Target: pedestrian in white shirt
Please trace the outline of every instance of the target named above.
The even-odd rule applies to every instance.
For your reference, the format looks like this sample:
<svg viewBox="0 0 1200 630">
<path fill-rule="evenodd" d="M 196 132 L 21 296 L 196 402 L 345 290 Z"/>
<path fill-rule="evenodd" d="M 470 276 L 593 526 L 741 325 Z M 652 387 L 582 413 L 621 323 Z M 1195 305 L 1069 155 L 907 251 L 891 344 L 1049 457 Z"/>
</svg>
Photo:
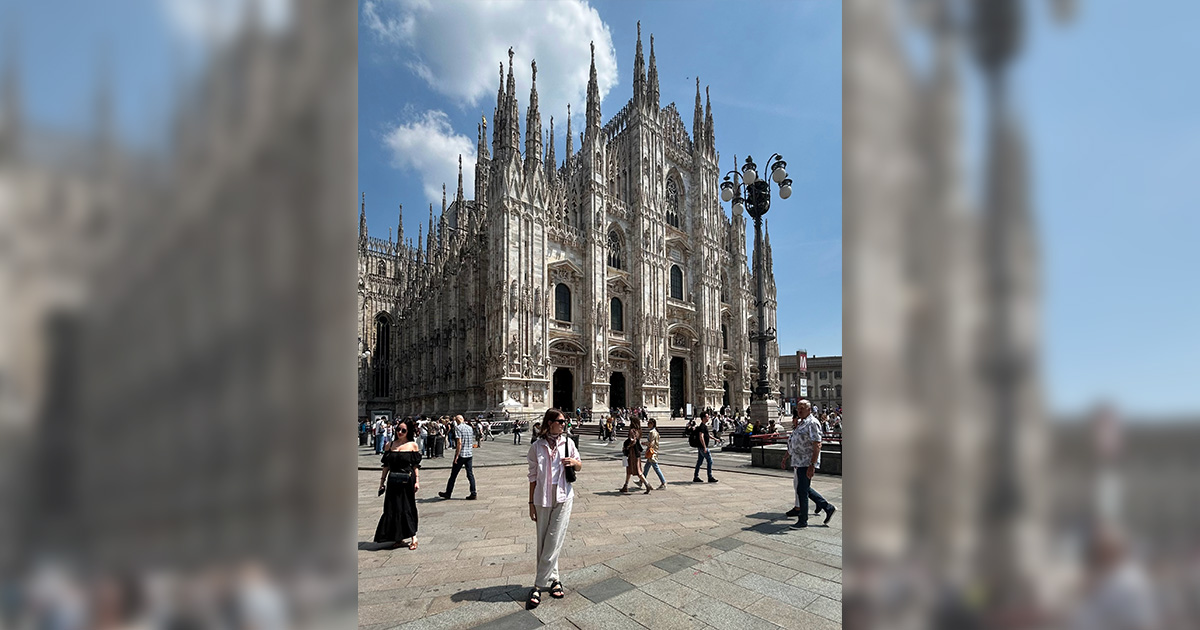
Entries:
<svg viewBox="0 0 1200 630">
<path fill-rule="evenodd" d="M 819 463 L 822 438 L 819 422 L 812 414 L 812 407 L 808 400 L 801 399 L 797 404 L 793 421 L 793 431 L 789 437 L 787 454 L 781 462 L 781 468 L 792 467 L 795 496 L 795 507 L 787 512 L 787 516 L 798 516 L 798 521 L 790 527 L 798 529 L 807 527 L 807 508 L 809 498 L 816 504 L 816 513 L 827 512 L 823 523 L 827 525 L 837 509 L 827 501 L 810 485 Z"/>
<path fill-rule="evenodd" d="M 580 457 L 573 441 L 564 434 L 566 418 L 562 411 L 551 407 L 546 413 L 538 431 L 534 435 L 527 455 L 529 487 L 529 516 L 536 524 L 537 536 L 535 584 L 527 599 L 527 610 L 540 605 L 542 589 L 547 589 L 554 598 L 564 598 L 563 586 L 559 580 L 558 559 L 565 539 L 573 501 L 573 489 L 568 477 L 568 468 L 575 472 L 582 470 Z"/>
</svg>

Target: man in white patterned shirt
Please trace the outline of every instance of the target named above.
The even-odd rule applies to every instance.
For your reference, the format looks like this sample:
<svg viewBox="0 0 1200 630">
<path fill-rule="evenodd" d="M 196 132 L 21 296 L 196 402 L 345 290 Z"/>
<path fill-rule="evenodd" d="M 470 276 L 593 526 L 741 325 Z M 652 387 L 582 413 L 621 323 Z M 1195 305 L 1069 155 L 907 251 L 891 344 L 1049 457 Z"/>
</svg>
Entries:
<svg viewBox="0 0 1200 630">
<path fill-rule="evenodd" d="M 438 492 L 439 496 L 445 499 L 450 499 L 452 494 L 456 478 L 460 470 L 465 466 L 471 494 L 465 499 L 474 501 L 477 497 L 476 492 L 476 485 L 472 463 L 473 457 L 474 429 L 468 424 L 460 414 L 454 417 L 455 425 L 453 429 L 457 436 L 455 458 L 453 462 L 451 474 L 444 492 Z"/>
<path fill-rule="evenodd" d="M 816 513 L 826 512 L 824 523 L 828 523 L 837 509 L 811 487 L 811 481 L 819 464 L 822 435 L 819 421 L 813 416 L 811 402 L 801 398 L 797 403 L 795 414 L 793 418 L 793 430 L 788 442 L 788 454 L 783 460 L 781 467 L 786 468 L 789 464 L 793 469 L 796 507 L 786 514 L 798 516 L 798 521 L 790 527 L 798 529 L 807 527 L 808 512 L 806 503 L 810 497 L 816 505 Z"/>
</svg>

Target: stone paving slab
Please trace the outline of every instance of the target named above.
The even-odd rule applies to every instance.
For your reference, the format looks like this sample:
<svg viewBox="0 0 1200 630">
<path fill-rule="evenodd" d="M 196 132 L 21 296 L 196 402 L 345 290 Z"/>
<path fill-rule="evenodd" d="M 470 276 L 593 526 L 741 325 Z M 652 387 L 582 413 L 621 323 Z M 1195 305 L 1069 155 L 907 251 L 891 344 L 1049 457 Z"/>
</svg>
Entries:
<svg viewBox="0 0 1200 630">
<path fill-rule="evenodd" d="M 522 451 L 520 464 L 477 467 L 478 501 L 436 499 L 436 492 L 443 489 L 450 470 L 427 466 L 421 474 L 419 548 L 414 551 L 374 544 L 371 539 L 381 511 L 377 468 L 359 472 L 359 628 L 577 628 L 832 628 L 841 624 L 841 479 L 820 475 L 813 481 L 816 489 L 840 507 L 829 527 L 811 526 L 806 530 L 791 530 L 783 513 L 793 505 L 789 477 L 723 471 L 720 484 L 679 483 L 649 495 L 614 493 L 625 479 L 619 460 L 588 456 L 591 447 L 583 447 L 584 468 L 577 483 L 575 503 L 560 566 L 567 596 L 559 601 L 546 595 L 537 610 L 525 611 L 524 601 L 533 581 L 535 525 L 528 519 L 528 488 Z M 667 469 L 668 479 L 691 470 Z M 456 490 L 467 481 L 460 475 Z"/>
<path fill-rule="evenodd" d="M 478 629 L 483 630 L 530 630 L 534 628 L 538 628 L 544 625 L 542 621 L 530 612 L 525 610 L 507 615 L 475 627 Z"/>
<path fill-rule="evenodd" d="M 696 563 L 696 559 L 681 554 L 677 554 L 652 563 L 655 566 L 669 573 L 673 573 L 689 567 Z"/>
<path fill-rule="evenodd" d="M 625 592 L 636 588 L 634 585 L 618 577 L 614 577 L 584 588 L 579 591 L 584 597 L 593 602 L 599 603 Z"/>
</svg>

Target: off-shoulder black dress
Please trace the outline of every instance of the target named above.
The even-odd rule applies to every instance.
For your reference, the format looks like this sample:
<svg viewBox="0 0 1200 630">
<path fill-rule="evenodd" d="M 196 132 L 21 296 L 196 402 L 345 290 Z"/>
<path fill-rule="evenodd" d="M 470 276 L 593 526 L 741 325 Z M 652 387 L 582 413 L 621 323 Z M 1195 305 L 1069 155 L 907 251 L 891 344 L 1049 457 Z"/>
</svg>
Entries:
<svg viewBox="0 0 1200 630">
<path fill-rule="evenodd" d="M 414 486 L 416 477 L 415 470 L 419 468 L 422 457 L 420 451 L 388 451 L 383 454 L 382 464 L 390 470 L 384 497 L 384 511 L 379 521 L 374 538 L 375 543 L 398 542 L 416 535 L 418 529 L 418 518 Z M 401 482 L 398 473 L 409 473 L 409 481 Z"/>
</svg>

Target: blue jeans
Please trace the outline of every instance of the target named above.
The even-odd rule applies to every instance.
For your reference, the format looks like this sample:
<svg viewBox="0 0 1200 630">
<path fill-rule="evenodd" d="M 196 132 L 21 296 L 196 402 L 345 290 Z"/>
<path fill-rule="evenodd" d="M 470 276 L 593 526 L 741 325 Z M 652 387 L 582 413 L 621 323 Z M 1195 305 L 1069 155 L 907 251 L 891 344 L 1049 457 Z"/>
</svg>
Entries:
<svg viewBox="0 0 1200 630">
<path fill-rule="evenodd" d="M 452 494 L 457 475 L 462 468 L 465 468 L 469 483 L 470 491 L 472 495 L 476 494 L 476 485 L 475 478 L 473 474 L 472 457 L 459 457 L 452 467 L 452 471 L 448 481 L 445 493 L 448 499 Z"/>
<path fill-rule="evenodd" d="M 376 454 L 382 454 L 384 450 L 385 442 L 385 435 L 381 434 L 376 437 L 375 450 Z"/>
<path fill-rule="evenodd" d="M 698 478 L 701 466 L 707 460 L 707 474 L 709 478 L 712 478 L 712 461 L 710 453 L 708 449 L 697 449 L 698 457 L 695 469 L 694 477 Z"/>
<path fill-rule="evenodd" d="M 666 484 L 665 478 L 657 462 L 646 460 L 643 471 L 643 478 L 647 475 L 649 470 L 653 468 L 662 484 Z"/>
<path fill-rule="evenodd" d="M 807 475 L 807 468 L 793 468 L 794 474 L 794 487 L 796 493 L 797 505 L 802 508 L 799 517 L 800 522 L 807 523 L 808 519 L 808 500 L 811 499 L 819 510 L 827 511 L 830 505 L 816 490 L 811 487 L 811 480 Z"/>
</svg>

